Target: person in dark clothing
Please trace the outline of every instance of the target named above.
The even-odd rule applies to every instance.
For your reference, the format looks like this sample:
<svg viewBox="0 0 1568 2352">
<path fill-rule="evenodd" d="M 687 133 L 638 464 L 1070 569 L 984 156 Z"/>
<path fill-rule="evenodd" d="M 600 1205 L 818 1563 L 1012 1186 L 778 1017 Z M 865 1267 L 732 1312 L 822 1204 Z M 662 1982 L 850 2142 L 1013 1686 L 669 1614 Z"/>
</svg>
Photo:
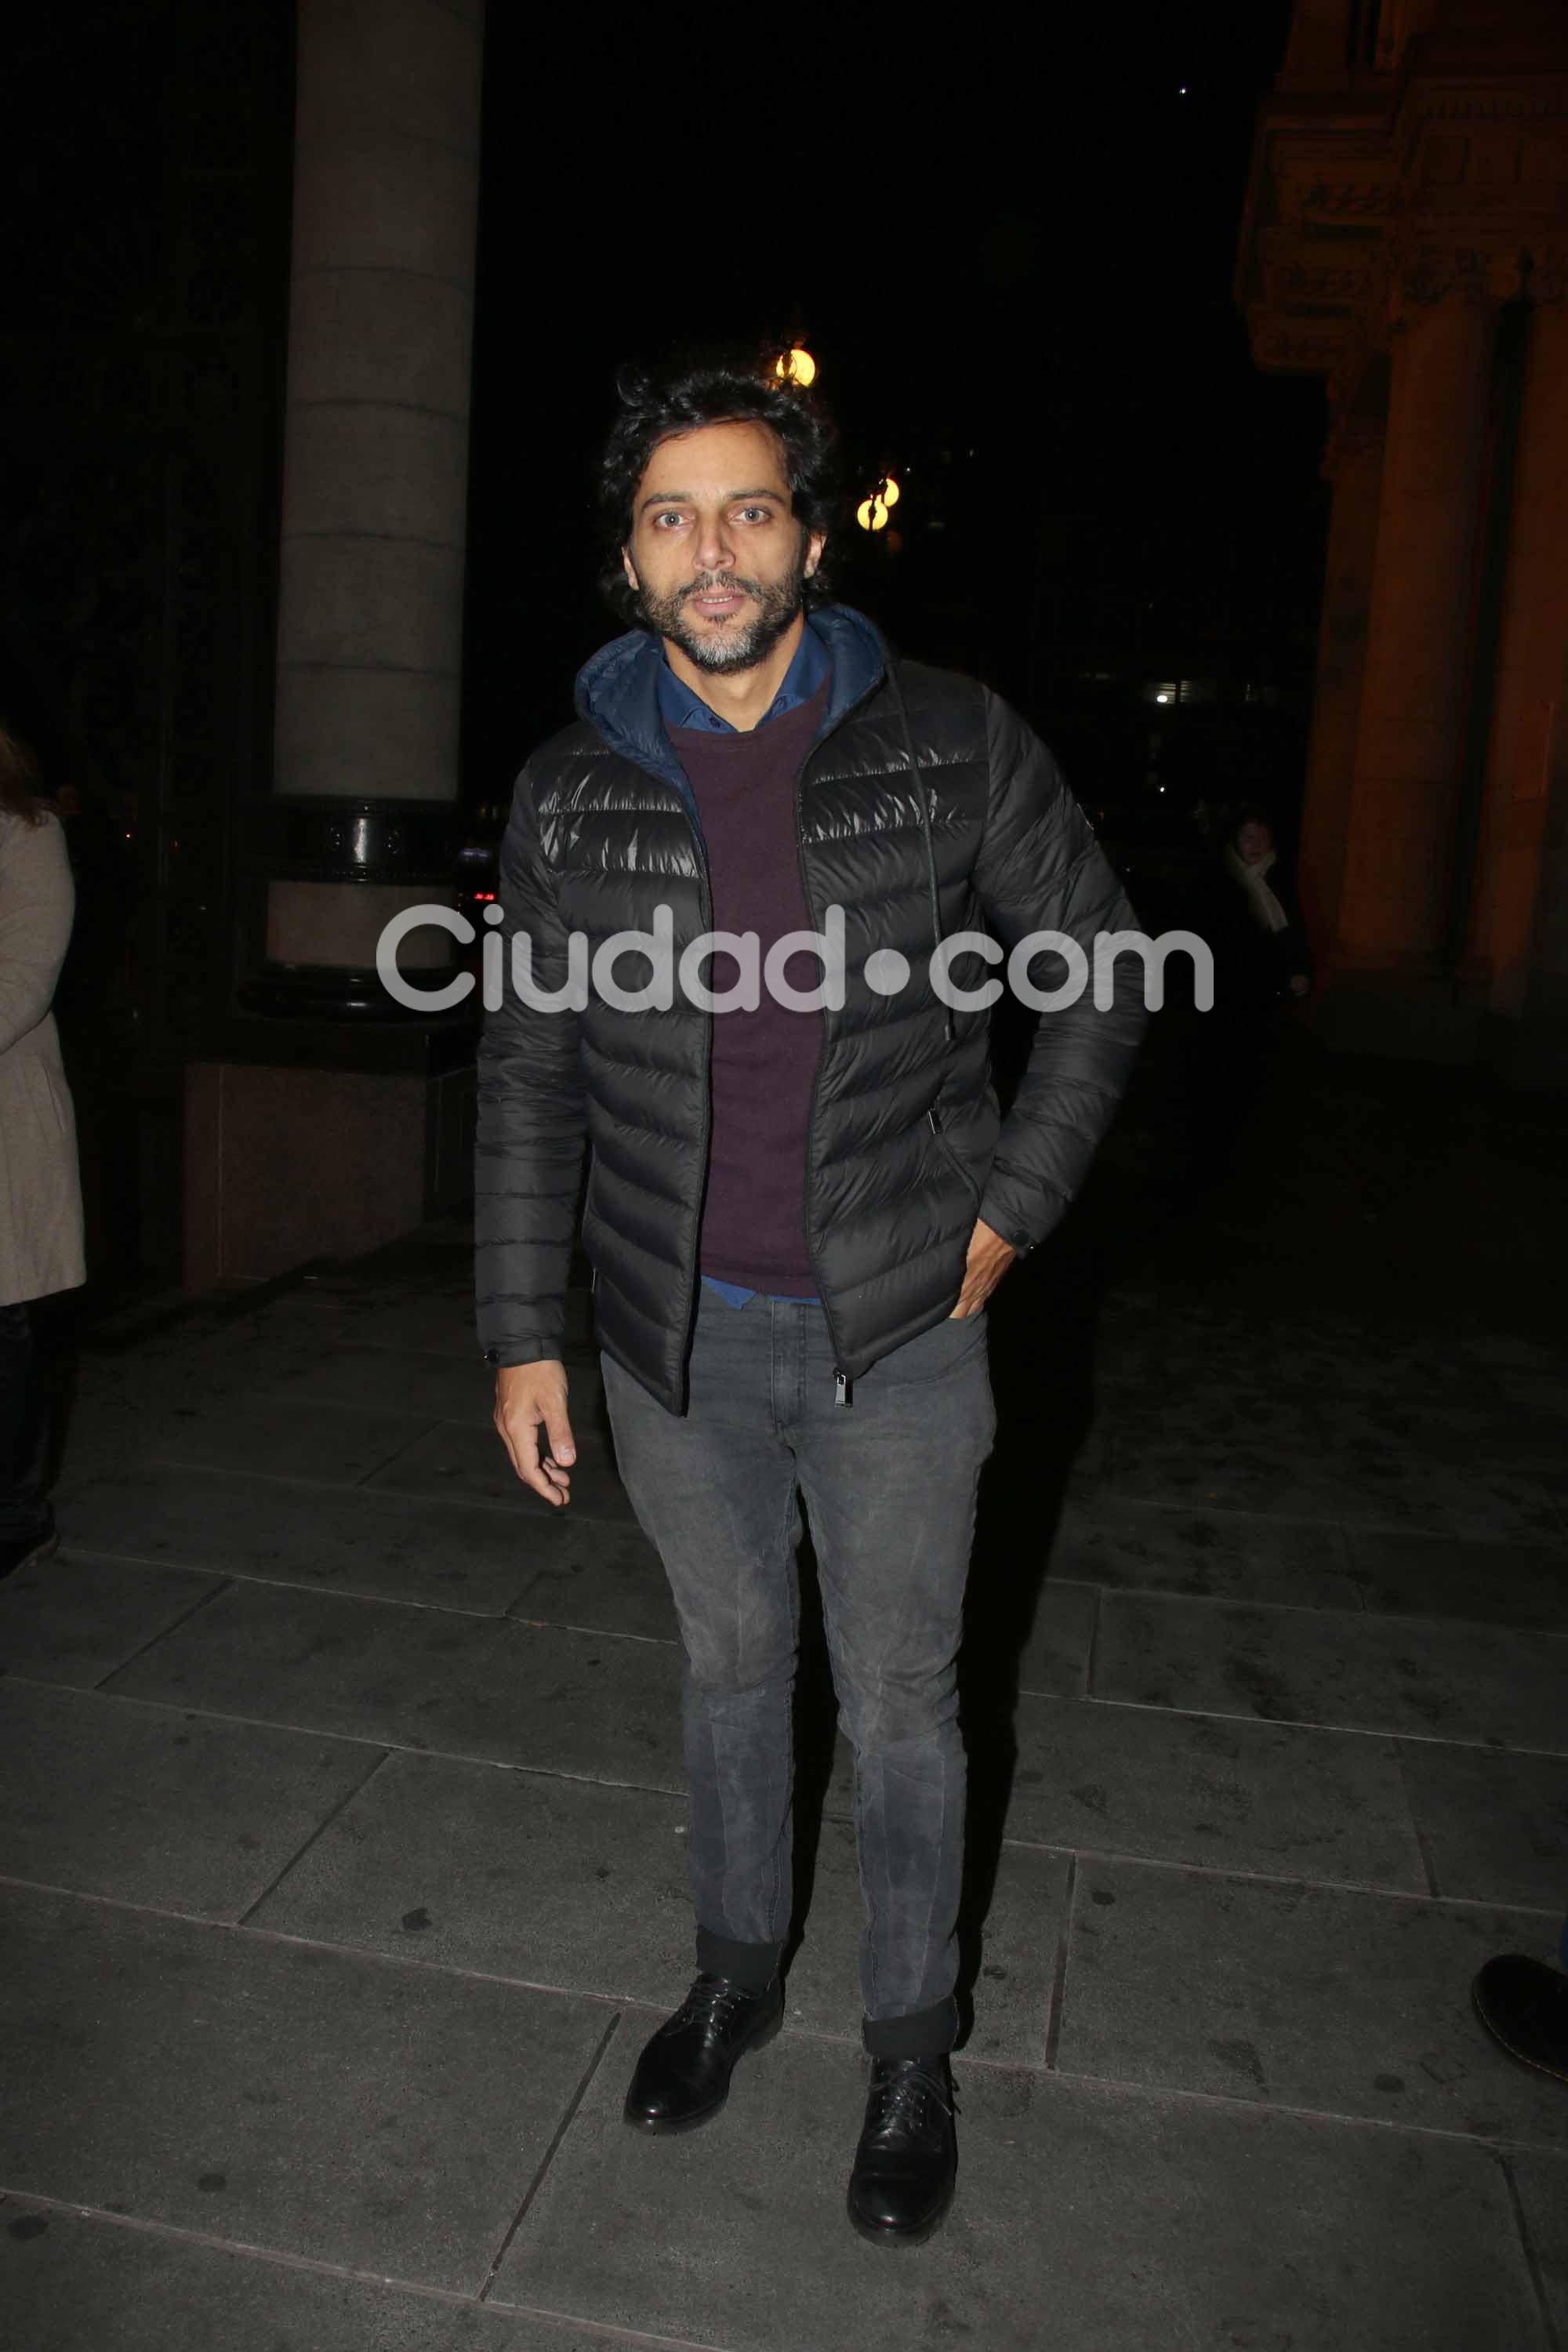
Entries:
<svg viewBox="0 0 1568 2352">
<path fill-rule="evenodd" d="M 1216 993 L 1238 1017 L 1270 1012 L 1284 1000 L 1306 998 L 1311 988 L 1311 953 L 1292 883 L 1277 852 L 1273 824 L 1264 811 L 1255 808 L 1245 811 L 1231 828 L 1220 856 L 1223 877 L 1215 890 Z"/>
<path fill-rule="evenodd" d="M 791 1693 L 796 1667 L 800 1499 L 809 1511 L 841 1719 L 852 1743 L 865 1921 L 860 1969 L 871 2086 L 847 2197 L 854 2225 L 879 2242 L 924 2238 L 947 2210 L 956 2170 L 951 2073 L 965 1785 L 954 1674 L 978 1476 L 994 1432 L 984 1313 L 996 1282 L 1055 1226 L 1082 1179 L 1126 1083 L 1145 1013 L 1126 961 L 1100 1010 L 1086 988 L 1046 1013 L 1005 1120 L 989 1076 L 984 962 L 1047 930 L 1075 950 L 1131 924 L 1131 909 L 1050 755 L 1014 712 L 975 681 L 897 658 L 863 615 L 825 600 L 832 434 L 808 399 L 743 367 L 717 366 L 626 381 L 602 474 L 610 578 L 634 628 L 588 662 L 577 683 L 578 720 L 531 757 L 519 780 L 500 858 L 500 904 L 515 949 L 526 938 L 530 987 L 505 990 L 481 1040 L 476 1177 L 479 1341 L 497 1370 L 496 1423 L 520 1477 L 556 1507 L 568 1503 L 574 1451 L 562 1350 L 568 1258 L 584 1150 L 584 1246 L 595 1270 L 595 1327 L 621 1475 L 671 1582 L 685 1654 L 683 1718 L 698 1973 L 686 2000 L 643 2049 L 626 2099 L 626 2121 L 654 2133 L 701 2125 L 722 2106 L 736 2060 L 780 2030 L 791 1884 Z M 679 992 L 607 980 L 600 951 L 660 924 Z M 833 940 L 844 944 L 837 985 L 803 935 Z M 595 951 L 593 990 L 572 978 L 584 943 Z"/>
<path fill-rule="evenodd" d="M 1266 811 L 1252 806 L 1233 820 L 1222 840 L 1197 910 L 1196 926 L 1214 959 L 1214 999 L 1211 1010 L 1185 1012 L 1185 1181 L 1202 1186 L 1226 1176 L 1268 1078 L 1279 1040 L 1282 1007 L 1304 1000 L 1311 991 L 1311 952 L 1291 880 L 1276 849 L 1273 824 Z"/>
</svg>

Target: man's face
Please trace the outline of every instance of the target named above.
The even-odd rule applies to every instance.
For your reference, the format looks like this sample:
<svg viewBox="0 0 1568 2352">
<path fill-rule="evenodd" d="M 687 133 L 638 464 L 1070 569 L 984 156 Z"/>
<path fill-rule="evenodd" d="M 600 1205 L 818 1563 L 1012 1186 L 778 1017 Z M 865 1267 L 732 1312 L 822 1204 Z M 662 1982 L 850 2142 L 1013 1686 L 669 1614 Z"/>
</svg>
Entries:
<svg viewBox="0 0 1568 2352">
<path fill-rule="evenodd" d="M 1273 847 L 1273 838 L 1270 827 L 1263 823 L 1250 821 L 1242 825 L 1237 835 L 1237 846 L 1241 858 L 1249 865 L 1258 863 L 1270 853 Z"/>
<path fill-rule="evenodd" d="M 740 673 L 761 663 L 803 609 L 804 585 L 820 561 L 826 535 L 806 532 L 793 516 L 782 446 L 772 431 L 752 422 L 708 425 L 665 440 L 653 452 L 635 497 L 632 534 L 622 553 L 626 578 L 637 593 L 639 614 L 659 635 L 676 643 L 698 668 L 710 673 Z"/>
</svg>

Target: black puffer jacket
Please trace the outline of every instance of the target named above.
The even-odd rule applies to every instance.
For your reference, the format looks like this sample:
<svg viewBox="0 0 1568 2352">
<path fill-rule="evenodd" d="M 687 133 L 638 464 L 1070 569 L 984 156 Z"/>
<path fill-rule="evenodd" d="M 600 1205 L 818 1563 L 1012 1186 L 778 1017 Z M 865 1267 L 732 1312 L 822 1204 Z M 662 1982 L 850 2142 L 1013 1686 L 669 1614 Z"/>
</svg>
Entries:
<svg viewBox="0 0 1568 2352">
<path fill-rule="evenodd" d="M 1137 958 L 1119 961 L 1115 1003 L 1097 1011 L 1090 996 L 1042 1017 L 1027 1068 L 1005 1124 L 989 1078 L 987 1013 L 945 1008 L 928 982 L 934 936 L 984 928 L 1006 948 L 1037 929 L 1068 933 L 1089 951 L 1096 933 L 1132 927 L 1127 901 L 1050 755 L 1014 711 L 974 680 L 892 658 L 870 623 L 847 607 L 825 607 L 812 617 L 834 656 L 828 713 L 796 785 L 796 818 L 806 898 L 816 929 L 832 904 L 844 908 L 847 974 L 843 1010 L 826 1010 L 808 1141 L 806 1234 L 840 1369 L 849 1379 L 951 1313 L 976 1215 L 1022 1250 L 1045 1236 L 1079 1185 L 1126 1082 L 1144 1018 Z M 508 982 L 480 1044 L 476 1190 L 479 1339 L 489 1360 L 507 1366 L 560 1355 L 566 1278 L 584 1142 L 592 1154 L 582 1241 L 595 1269 L 599 1345 L 671 1411 L 684 1411 L 709 1133 L 710 1015 L 676 997 L 672 1010 L 618 1011 L 594 993 L 583 1013 L 531 1010 Z M 579 719 L 534 754 L 519 780 L 500 860 L 504 936 L 527 931 L 539 987 L 563 984 L 570 934 L 651 929 L 656 905 L 672 909 L 675 950 L 712 925 L 694 803 L 657 710 L 658 640 L 636 631 L 595 656 L 578 679 Z M 868 955 L 891 947 L 908 958 L 914 976 L 899 994 L 876 994 L 862 977 Z M 953 980 L 973 988 L 993 976 L 973 954 L 954 961 Z M 1060 979 L 1059 958 L 1035 965 L 1040 986 Z M 634 988 L 648 969 L 629 961 L 616 977 Z"/>
</svg>

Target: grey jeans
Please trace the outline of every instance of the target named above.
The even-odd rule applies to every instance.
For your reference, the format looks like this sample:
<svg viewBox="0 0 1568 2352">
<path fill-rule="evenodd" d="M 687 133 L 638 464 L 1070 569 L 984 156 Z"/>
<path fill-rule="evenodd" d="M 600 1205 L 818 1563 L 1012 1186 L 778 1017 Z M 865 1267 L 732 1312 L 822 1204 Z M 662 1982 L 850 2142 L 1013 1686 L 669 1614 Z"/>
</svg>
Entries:
<svg viewBox="0 0 1568 2352">
<path fill-rule="evenodd" d="M 702 1288 L 684 1416 L 672 1415 L 610 1358 L 601 1360 L 620 1471 L 642 1527 L 659 1552 L 673 1591 L 684 1648 L 683 1733 L 690 1801 L 689 1865 L 700 1967 L 752 1984 L 766 1982 L 788 1937 L 792 1895 L 792 1695 L 798 1654 L 800 1497 L 809 1514 L 841 1726 L 854 1748 L 856 1826 L 865 1917 L 860 1960 L 866 2046 L 877 2056 L 922 2055 L 951 2048 L 956 2028 L 957 1922 L 967 1776 L 957 1717 L 956 1666 L 979 1473 L 995 1434 L 984 1317 L 946 1321 L 892 1352 L 854 1382 L 848 1405 L 836 1404 L 833 1351 L 820 1307 L 756 1297 L 739 1309 Z"/>
</svg>

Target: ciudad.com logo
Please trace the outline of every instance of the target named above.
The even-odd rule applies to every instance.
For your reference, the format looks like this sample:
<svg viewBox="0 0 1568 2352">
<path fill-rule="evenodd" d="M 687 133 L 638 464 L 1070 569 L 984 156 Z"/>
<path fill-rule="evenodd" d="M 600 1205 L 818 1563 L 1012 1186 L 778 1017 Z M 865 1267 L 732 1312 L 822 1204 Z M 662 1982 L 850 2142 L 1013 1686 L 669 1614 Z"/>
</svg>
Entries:
<svg viewBox="0 0 1568 2352">
<path fill-rule="evenodd" d="M 438 987 L 418 987 L 397 966 L 397 950 L 413 933 L 428 925 L 442 929 L 466 947 L 479 936 L 466 916 L 435 902 L 404 909 L 384 927 L 377 942 L 376 971 L 388 994 L 404 1008 L 426 1013 L 454 1009 L 479 988 L 486 1011 L 500 1009 L 508 982 L 517 999 L 534 1012 L 582 1013 L 595 999 L 624 1012 L 669 1011 L 679 1001 L 706 1013 L 758 1010 L 763 992 L 789 1011 L 842 1010 L 848 977 L 843 907 L 828 907 L 822 929 L 784 933 L 763 953 L 758 933 L 714 930 L 698 934 L 676 952 L 672 908 L 657 907 L 651 929 L 627 929 L 605 935 L 595 946 L 581 930 L 568 934 L 564 980 L 545 988 L 534 974 L 532 940 L 522 928 L 503 939 L 504 911 L 494 903 L 485 908 L 479 978 L 466 971 Z M 1165 1003 L 1165 964 L 1173 956 L 1192 957 L 1192 1002 L 1202 1012 L 1213 1009 L 1215 964 L 1208 946 L 1196 933 L 1177 929 L 1152 938 L 1138 930 L 1097 933 L 1090 951 L 1068 934 L 1043 929 L 1022 937 L 1009 952 L 986 933 L 967 929 L 945 937 L 929 959 L 929 985 L 940 1002 L 956 1011 L 987 1011 L 1006 990 L 1032 1010 L 1047 1014 L 1078 1003 L 1088 992 L 1097 1010 L 1110 1010 L 1115 1002 L 1117 962 L 1130 955 L 1142 964 L 1143 1003 L 1153 1012 Z M 860 970 L 865 988 L 890 999 L 909 986 L 916 970 L 900 950 L 886 947 L 868 954 Z M 1006 971 L 971 987 L 953 975 L 953 964 L 969 954 Z M 799 955 L 815 957 L 821 976 L 808 988 L 789 979 L 787 967 Z M 1044 987 L 1030 973 L 1037 958 L 1057 957 L 1062 975 Z M 640 958 L 646 972 L 631 986 L 616 973 L 622 958 Z M 716 989 L 706 975 L 715 958 L 729 959 L 735 975 Z"/>
</svg>

